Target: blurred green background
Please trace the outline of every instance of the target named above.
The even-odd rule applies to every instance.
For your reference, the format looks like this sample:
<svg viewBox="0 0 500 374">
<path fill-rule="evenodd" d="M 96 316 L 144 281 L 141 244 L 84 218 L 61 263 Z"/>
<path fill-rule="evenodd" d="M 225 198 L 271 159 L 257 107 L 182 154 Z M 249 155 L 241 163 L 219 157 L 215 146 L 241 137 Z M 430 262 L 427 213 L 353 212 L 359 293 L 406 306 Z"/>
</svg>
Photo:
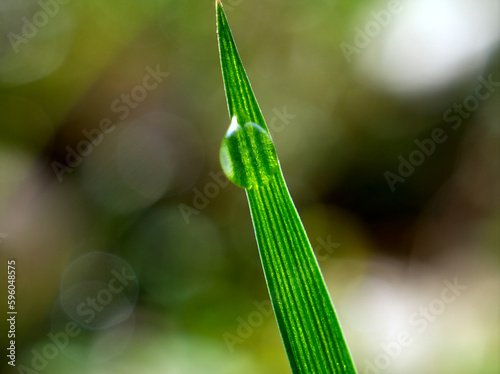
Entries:
<svg viewBox="0 0 500 374">
<path fill-rule="evenodd" d="M 16 369 L 8 365 L 4 354 L 0 368 L 4 373 L 290 373 L 274 318 L 266 310 L 268 297 L 244 192 L 222 178 L 218 157 L 220 142 L 229 124 L 218 57 L 213 1 L 136 1 L 2 0 L 0 9 L 0 266 L 6 270 L 8 259 L 16 259 Z M 493 0 L 332 1 L 272 0 L 253 1 L 229 0 L 223 3 L 252 86 L 275 140 L 283 172 L 318 258 L 358 369 L 359 373 L 499 373 L 499 288 L 498 265 L 499 229 L 499 4 Z M 7 317 L 7 274 L 2 270 L 0 297 Z M 2 317 L 0 337 L 4 351 L 9 344 L 7 319 Z M 72 321 L 79 330 L 72 337 L 66 328 Z M 124 287 L 115 294 L 109 280 Z"/>
</svg>

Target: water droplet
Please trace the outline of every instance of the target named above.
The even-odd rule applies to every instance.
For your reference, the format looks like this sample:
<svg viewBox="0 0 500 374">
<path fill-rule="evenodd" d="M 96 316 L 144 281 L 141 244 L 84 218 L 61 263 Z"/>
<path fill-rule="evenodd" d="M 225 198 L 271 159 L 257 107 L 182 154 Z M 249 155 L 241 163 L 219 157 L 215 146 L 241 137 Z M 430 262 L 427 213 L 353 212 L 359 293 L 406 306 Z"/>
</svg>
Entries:
<svg viewBox="0 0 500 374">
<path fill-rule="evenodd" d="M 232 121 L 222 143 L 220 153 L 220 160 L 223 170 L 229 179 L 235 184 L 244 188 L 249 188 L 267 183 L 271 177 L 279 171 L 279 164 L 274 144 L 266 130 L 259 125 L 249 122 L 240 127 L 235 116 Z"/>
</svg>

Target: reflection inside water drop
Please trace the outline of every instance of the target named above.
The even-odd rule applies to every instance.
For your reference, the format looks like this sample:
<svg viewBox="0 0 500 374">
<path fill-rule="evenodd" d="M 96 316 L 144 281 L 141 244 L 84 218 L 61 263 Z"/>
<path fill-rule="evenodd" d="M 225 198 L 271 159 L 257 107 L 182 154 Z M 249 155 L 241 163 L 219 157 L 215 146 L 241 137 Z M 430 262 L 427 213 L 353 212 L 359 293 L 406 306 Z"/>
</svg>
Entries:
<svg viewBox="0 0 500 374">
<path fill-rule="evenodd" d="M 220 153 L 220 161 L 224 172 L 233 183 L 244 188 L 249 188 L 267 183 L 273 175 L 279 171 L 279 165 L 274 144 L 268 133 L 264 128 L 257 124 L 249 122 L 242 126 L 238 124 L 236 117 L 233 117 L 232 121 L 222 143 Z"/>
</svg>

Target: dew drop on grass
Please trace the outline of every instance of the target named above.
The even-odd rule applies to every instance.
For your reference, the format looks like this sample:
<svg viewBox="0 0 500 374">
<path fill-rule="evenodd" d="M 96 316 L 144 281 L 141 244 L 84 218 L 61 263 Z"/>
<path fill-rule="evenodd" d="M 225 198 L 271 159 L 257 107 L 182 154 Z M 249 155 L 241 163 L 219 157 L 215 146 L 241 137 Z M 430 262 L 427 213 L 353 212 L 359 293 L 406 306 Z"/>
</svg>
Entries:
<svg viewBox="0 0 500 374">
<path fill-rule="evenodd" d="M 231 124 L 222 142 L 220 153 L 220 161 L 224 172 L 233 183 L 244 188 L 249 188 L 267 183 L 273 175 L 279 172 L 279 164 L 274 144 L 266 130 L 259 125 L 249 122 L 242 126 L 238 124 L 236 117 L 233 117 Z"/>
</svg>

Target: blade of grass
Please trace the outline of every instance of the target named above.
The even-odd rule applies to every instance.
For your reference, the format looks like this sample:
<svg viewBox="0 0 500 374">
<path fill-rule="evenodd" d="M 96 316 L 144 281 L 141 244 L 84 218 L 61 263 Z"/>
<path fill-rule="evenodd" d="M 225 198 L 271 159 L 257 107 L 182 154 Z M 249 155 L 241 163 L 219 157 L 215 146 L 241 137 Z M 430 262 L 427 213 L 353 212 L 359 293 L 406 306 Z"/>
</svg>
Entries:
<svg viewBox="0 0 500 374">
<path fill-rule="evenodd" d="M 249 122 L 253 122 L 258 124 L 267 129 L 264 118 L 262 114 L 252 89 L 238 52 L 221 3 L 217 0 L 216 5 L 217 13 L 218 39 L 223 78 L 226 95 L 229 114 L 230 118 L 236 116 L 238 123 L 243 124 Z"/>
<path fill-rule="evenodd" d="M 222 71 L 231 124 L 221 146 L 221 164 L 229 179 L 246 190 L 259 251 L 270 296 L 278 325 L 290 364 L 293 373 L 310 374 L 355 373 L 355 368 L 321 272 L 302 223 L 286 186 L 272 140 L 241 61 L 221 3 L 217 0 L 216 4 L 218 40 Z"/>
</svg>

